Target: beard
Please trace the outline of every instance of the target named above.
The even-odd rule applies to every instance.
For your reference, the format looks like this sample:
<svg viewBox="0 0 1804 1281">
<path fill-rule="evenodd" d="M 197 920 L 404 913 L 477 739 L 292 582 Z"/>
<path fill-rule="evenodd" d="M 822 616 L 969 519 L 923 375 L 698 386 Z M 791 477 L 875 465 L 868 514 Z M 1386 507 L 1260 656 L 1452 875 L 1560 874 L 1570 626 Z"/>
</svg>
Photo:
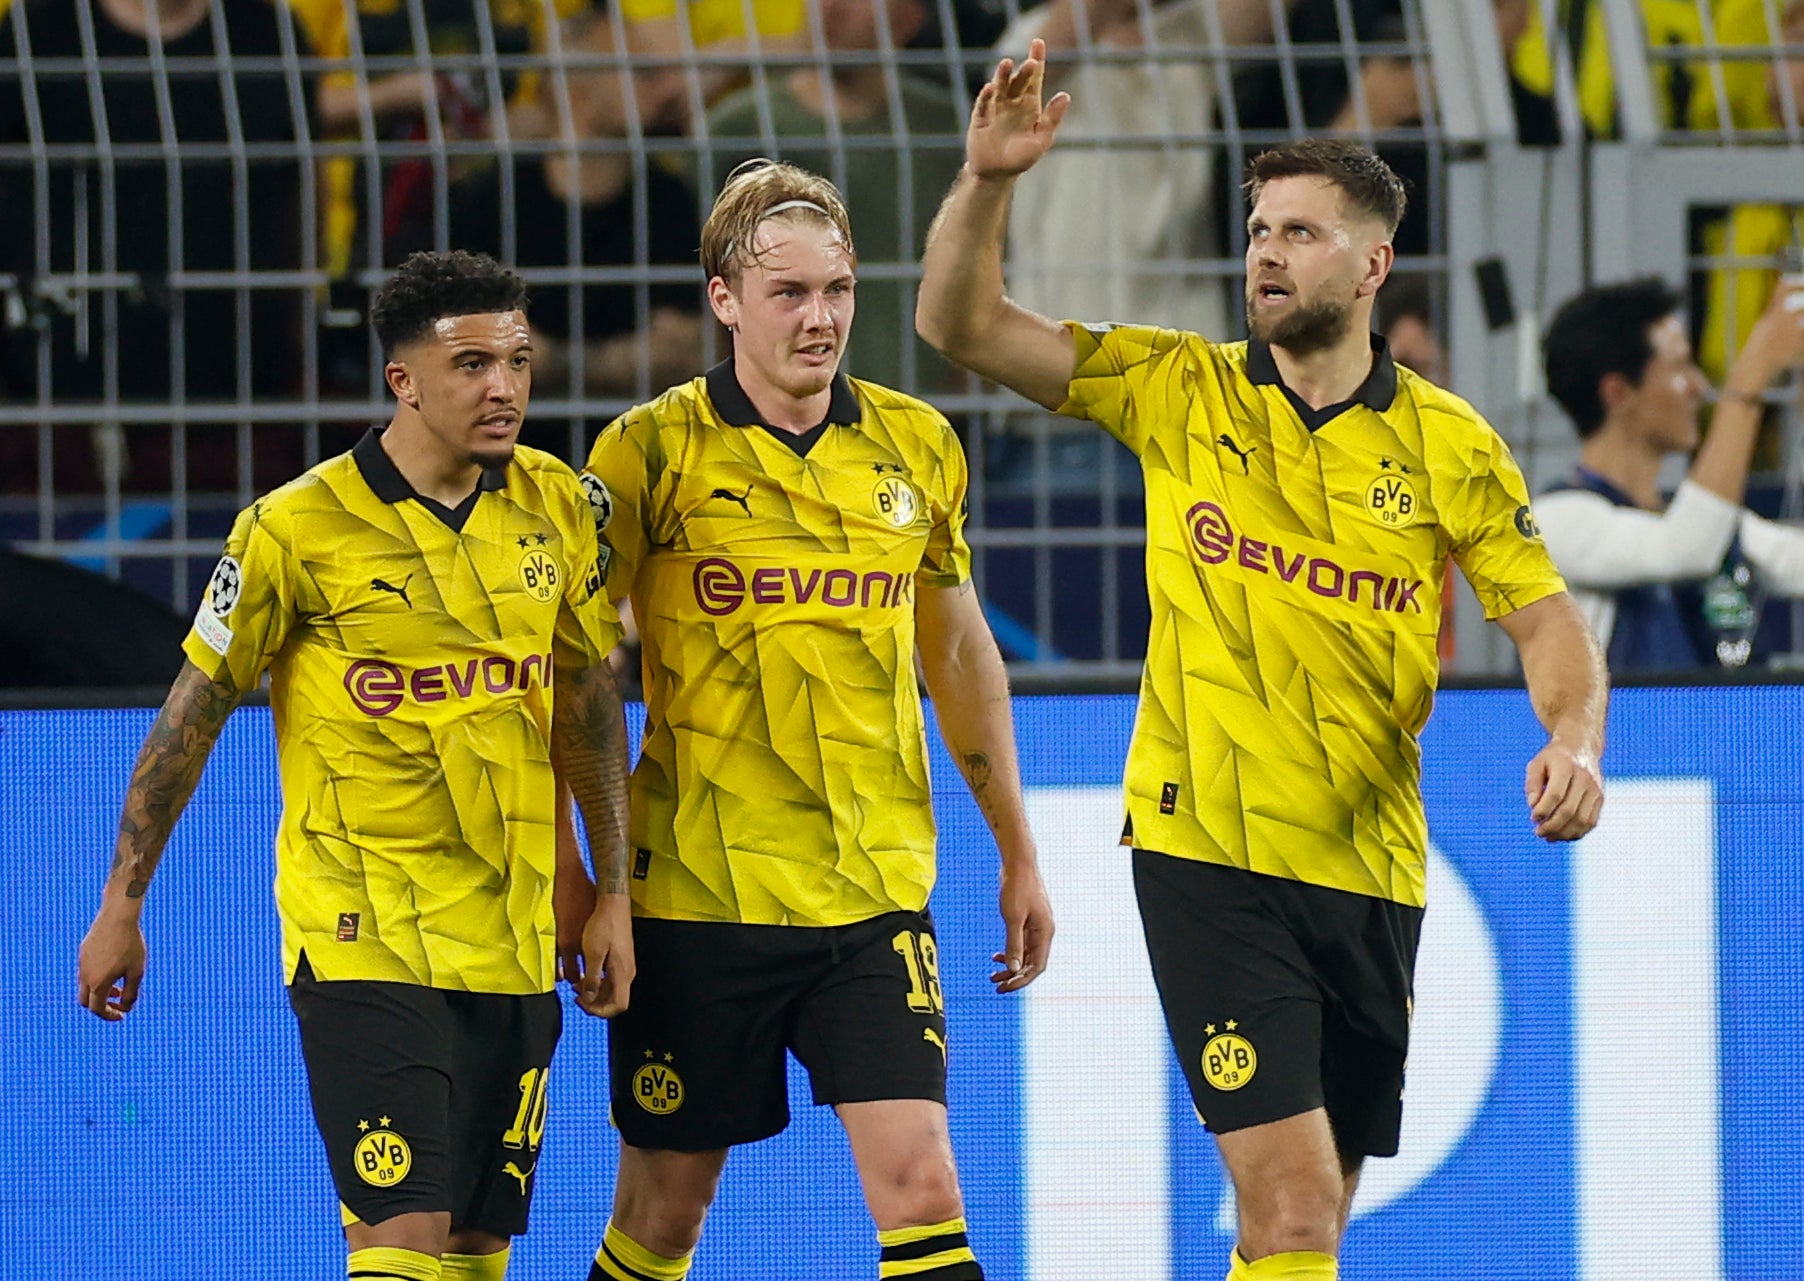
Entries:
<svg viewBox="0 0 1804 1281">
<path fill-rule="evenodd" d="M 1249 294 L 1246 301 L 1246 317 L 1249 334 L 1254 338 L 1271 346 L 1282 348 L 1295 355 L 1307 355 L 1333 347 L 1345 337 L 1352 325 L 1352 309 L 1330 298 L 1307 303 L 1300 302 L 1288 312 L 1275 318 L 1262 315 L 1255 306 L 1254 295 Z"/>
<path fill-rule="evenodd" d="M 487 469 L 504 468 L 512 462 L 516 447 L 515 442 L 489 444 L 471 449 L 466 456 L 469 463 Z"/>
</svg>

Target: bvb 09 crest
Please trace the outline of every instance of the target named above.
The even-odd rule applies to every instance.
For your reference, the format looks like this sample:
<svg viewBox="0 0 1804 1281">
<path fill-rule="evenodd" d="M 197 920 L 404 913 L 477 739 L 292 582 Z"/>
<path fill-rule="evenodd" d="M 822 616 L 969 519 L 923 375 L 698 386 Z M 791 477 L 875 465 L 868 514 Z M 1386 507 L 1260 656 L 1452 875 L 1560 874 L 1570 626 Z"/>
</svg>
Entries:
<svg viewBox="0 0 1804 1281">
<path fill-rule="evenodd" d="M 633 1096 L 641 1108 L 654 1115 L 667 1115 L 680 1109 L 684 1101 L 685 1088 L 681 1078 L 671 1065 L 674 1056 L 667 1053 L 659 1062 L 649 1050 L 644 1053 L 649 1061 L 638 1068 L 633 1077 L 632 1088 Z"/>
<path fill-rule="evenodd" d="M 389 1118 L 384 1117 L 380 1119 L 381 1128 L 363 1133 L 353 1152 L 353 1163 L 359 1177 L 366 1183 L 376 1187 L 389 1187 L 397 1185 L 406 1178 L 411 1169 L 412 1160 L 410 1147 L 402 1136 L 388 1129 Z M 367 1128 L 368 1122 L 359 1122 L 360 1128 Z"/>
<path fill-rule="evenodd" d="M 1205 1080 L 1216 1090 L 1230 1092 L 1241 1088 L 1251 1081 L 1257 1069 L 1257 1054 L 1249 1041 L 1234 1030 L 1237 1024 L 1230 1019 L 1226 1031 L 1218 1035 L 1213 1024 L 1204 1029 L 1211 1035 L 1202 1052 L 1202 1067 Z"/>
</svg>

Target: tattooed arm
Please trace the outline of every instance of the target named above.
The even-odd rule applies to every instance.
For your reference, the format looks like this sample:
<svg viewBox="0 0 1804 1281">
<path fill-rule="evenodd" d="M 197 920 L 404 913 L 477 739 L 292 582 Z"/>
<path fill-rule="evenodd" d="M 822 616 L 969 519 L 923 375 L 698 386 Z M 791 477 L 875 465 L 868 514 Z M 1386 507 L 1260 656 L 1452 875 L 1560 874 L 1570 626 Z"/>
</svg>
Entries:
<svg viewBox="0 0 1804 1281">
<path fill-rule="evenodd" d="M 628 755 L 624 705 L 611 665 L 602 660 L 558 683 L 554 719 L 555 749 L 563 784 L 572 792 L 583 816 L 597 888 L 596 905 L 582 934 L 583 974 L 577 985 L 579 1006 L 590 1014 L 606 1018 L 626 1008 L 635 968 L 631 932 L 631 905 L 628 877 Z"/>
<path fill-rule="evenodd" d="M 1027 823 L 1016 752 L 1006 670 L 971 582 L 952 588 L 919 588 L 916 619 L 922 666 L 943 737 L 987 823 L 1001 853 L 1001 907 L 1006 929 L 1005 950 L 993 958 L 1006 967 L 991 977 L 1000 992 L 1022 988 L 1043 972 L 1054 929 L 1050 905 L 1040 877 L 1034 843 Z"/>
<path fill-rule="evenodd" d="M 79 950 L 79 1003 L 104 1020 L 117 1021 L 134 1007 L 146 962 L 146 951 L 139 920 L 144 895 L 174 826 L 197 785 L 210 752 L 239 695 L 231 685 L 212 680 L 191 662 L 185 662 L 140 752 L 125 799 L 113 865 L 98 912 Z"/>
</svg>

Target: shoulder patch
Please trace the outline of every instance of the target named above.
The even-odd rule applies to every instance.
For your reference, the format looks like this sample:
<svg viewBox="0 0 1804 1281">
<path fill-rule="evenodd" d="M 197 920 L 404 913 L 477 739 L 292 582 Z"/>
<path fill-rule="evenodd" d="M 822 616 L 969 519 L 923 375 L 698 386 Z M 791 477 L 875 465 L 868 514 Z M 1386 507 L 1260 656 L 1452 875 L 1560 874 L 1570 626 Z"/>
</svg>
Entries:
<svg viewBox="0 0 1804 1281">
<path fill-rule="evenodd" d="M 603 535 L 611 521 L 613 504 L 611 495 L 603 481 L 591 472 L 585 470 L 580 475 L 579 480 L 594 519 L 597 535 Z"/>
</svg>

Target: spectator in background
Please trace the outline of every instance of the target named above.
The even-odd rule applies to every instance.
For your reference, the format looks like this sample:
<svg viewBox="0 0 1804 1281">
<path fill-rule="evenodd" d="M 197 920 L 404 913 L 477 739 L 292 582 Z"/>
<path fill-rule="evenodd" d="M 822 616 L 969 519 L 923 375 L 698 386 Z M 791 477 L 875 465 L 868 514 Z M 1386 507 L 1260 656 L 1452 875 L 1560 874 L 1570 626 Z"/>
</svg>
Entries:
<svg viewBox="0 0 1804 1281">
<path fill-rule="evenodd" d="M 844 194 L 859 233 L 860 266 L 914 267 L 932 217 L 962 163 L 963 118 L 948 87 L 902 69 L 894 73 L 894 97 L 889 72 L 870 56 L 875 50 L 900 48 L 930 33 L 928 0 L 818 0 L 823 61 L 769 79 L 767 104 L 759 101 L 759 85 L 734 92 L 709 111 L 706 128 L 713 145 L 715 189 L 738 163 L 765 154 L 830 177 Z M 914 281 L 884 278 L 870 272 L 858 279 L 858 326 L 848 353 L 847 372 L 906 392 L 945 389 L 955 381 L 952 368 L 913 336 Z M 835 135 L 851 140 L 842 147 L 828 140 Z M 911 355 L 915 376 L 906 376 Z"/>
<path fill-rule="evenodd" d="M 1559 117 L 1552 99 L 1552 67 L 1545 60 L 1545 43 L 1540 46 L 1547 74 L 1532 85 L 1524 75 L 1518 53 L 1529 36 L 1535 0 L 1495 0 L 1494 10 L 1499 40 L 1509 84 L 1518 145 L 1525 147 L 1547 147 L 1560 145 L 1561 137 Z"/>
<path fill-rule="evenodd" d="M 509 112 L 509 137 L 544 136 L 548 115 L 538 102 L 538 77 L 511 70 L 497 72 L 493 80 L 481 71 L 463 67 L 383 71 L 335 70 L 319 78 L 314 105 L 322 130 L 334 138 L 370 142 L 425 141 L 435 136 L 429 117 L 436 112 L 438 135 L 450 141 L 484 138 L 495 132 L 490 115 L 499 109 Z M 322 237 L 327 270 L 341 276 L 355 266 L 386 265 L 431 235 L 436 179 L 432 158 L 412 156 L 384 160 L 375 181 L 380 192 L 375 247 L 371 248 L 369 177 L 351 157 L 327 157 L 320 166 L 324 201 Z M 419 0 L 431 56 L 478 55 L 491 39 L 496 54 L 520 56 L 544 46 L 547 14 L 562 19 L 588 8 L 592 0 L 532 0 L 528 3 L 493 3 L 489 0 Z M 413 55 L 416 49 L 412 4 L 402 0 L 288 0 L 324 59 L 363 59 Z M 453 163 L 447 182 L 470 168 L 467 159 Z M 363 116 L 367 109 L 375 137 L 367 138 Z"/>
<path fill-rule="evenodd" d="M 704 51 L 711 59 L 720 55 L 742 52 L 748 57 L 793 54 L 806 50 L 808 21 L 806 0 L 697 0 L 620 0 L 620 15 L 633 27 L 668 23 L 678 39 L 678 47 Z M 700 97 L 709 104 L 745 80 L 745 68 L 726 63 L 712 63 L 698 67 Z M 753 26 L 745 25 L 748 12 Z"/>
<path fill-rule="evenodd" d="M 1394 360 L 1439 386 L 1446 387 L 1448 372 L 1446 356 L 1439 334 L 1430 282 L 1425 276 L 1413 274 L 1394 275 L 1378 295 L 1375 309 L 1378 331 L 1384 338 Z"/>
<path fill-rule="evenodd" d="M 1786 258 L 1797 259 L 1799 246 L 1804 245 L 1804 210 L 1797 205 L 1763 203 L 1739 205 L 1702 231 L 1702 249 L 1708 257 L 1765 260 L 1768 266 L 1726 266 L 1713 269 L 1706 280 L 1705 323 L 1700 338 L 1700 363 L 1711 378 L 1721 378 L 1731 356 L 1756 325 Z M 1788 121 L 1804 122 L 1804 57 L 1779 57 L 1769 63 L 1725 62 L 1722 69 L 1730 122 L 1737 129 L 1777 131 Z M 1765 8 L 1755 0 L 1731 0 L 1719 19 L 1718 34 L 1721 42 L 1804 44 L 1804 0 L 1793 0 L 1779 13 L 1777 31 L 1768 31 Z"/>
<path fill-rule="evenodd" d="M 1749 658 L 1756 613 L 1749 600 L 1750 586 L 1786 596 L 1804 595 L 1804 532 L 1759 518 L 1743 507 L 1750 461 L 1769 384 L 1804 358 L 1804 286 L 1790 282 L 1775 291 L 1718 395 L 1708 432 L 1699 448 L 1698 413 L 1708 386 L 1678 317 L 1679 297 L 1660 280 L 1649 279 L 1592 288 L 1563 304 L 1546 332 L 1544 354 L 1548 390 L 1569 415 L 1582 441 L 1580 465 L 1536 500 L 1535 511 L 1549 551 L 1603 645 L 1613 673 L 1743 665 Z M 1697 455 L 1669 505 L 1659 490 L 1659 472 L 1670 454 L 1695 450 Z"/>
<path fill-rule="evenodd" d="M 114 148 L 111 158 L 54 156 L 44 176 L 47 218 L 35 219 L 40 179 L 29 159 L 0 163 L 0 267 L 20 281 L 4 346 L 4 385 L 9 396 L 75 402 L 117 397 L 126 402 L 234 400 L 293 394 L 298 366 L 298 297 L 291 289 L 172 288 L 170 273 L 295 270 L 299 267 L 300 177 L 294 157 L 249 159 L 241 174 L 229 158 L 181 158 L 179 193 L 170 188 L 170 164 L 153 149 L 165 142 L 163 115 L 182 144 L 289 144 L 307 128 L 291 111 L 288 85 L 281 70 L 237 70 L 233 100 L 224 99 L 214 57 L 277 59 L 284 17 L 266 0 L 120 0 L 85 6 L 62 0 L 14 0 L 0 30 L 0 144 L 28 143 L 34 109 L 47 146 L 93 148 L 102 137 Z M 96 466 L 66 480 L 84 488 L 114 470 L 131 488 L 166 489 L 171 482 L 167 427 L 134 424 L 95 432 Z M 238 472 L 236 428 L 188 427 L 188 483 L 221 488 L 234 485 Z M 127 288 L 46 287 L 45 275 L 81 272 L 129 274 L 137 283 Z M 52 70 L 55 59 L 81 66 L 86 44 L 79 8 L 91 13 L 93 53 L 100 60 L 97 94 L 84 73 Z M 207 71 L 173 70 L 161 84 L 145 68 L 153 50 Z M 36 74 L 27 82 L 17 71 L 26 52 Z M 269 453 L 262 462 L 279 469 L 295 462 Z"/>
<path fill-rule="evenodd" d="M 563 72 L 568 91 L 572 149 L 519 156 L 460 180 L 450 194 L 450 231 L 454 247 L 478 250 L 522 268 L 575 268 L 695 265 L 701 217 L 693 194 L 684 182 L 657 164 L 646 164 L 642 181 L 627 151 L 575 150 L 586 143 L 627 138 L 632 114 L 645 134 L 680 133 L 688 119 L 684 71 L 669 64 L 623 74 L 609 66 L 572 67 Z M 701 359 L 700 295 L 691 283 L 650 285 L 642 313 L 635 284 L 539 285 L 532 288 L 535 378 L 542 395 L 624 395 L 676 381 Z M 572 53 L 613 54 L 620 39 L 628 53 L 667 58 L 676 32 L 668 24 L 620 25 L 599 10 L 590 10 L 560 24 L 561 46 Z M 503 223 L 511 208 L 511 245 Z M 568 452 L 546 434 L 546 447 Z M 555 80 L 547 77 L 546 91 L 555 93 Z"/>
<path fill-rule="evenodd" d="M 1116 145 L 1111 140 L 1124 136 L 1174 135 L 1191 139 L 1214 132 L 1218 95 L 1213 68 L 1203 58 L 1155 56 L 1162 47 L 1211 47 L 1216 39 L 1206 0 L 1174 0 L 1151 9 L 1149 28 L 1142 28 L 1140 0 L 1053 0 L 1020 16 L 995 45 L 996 54 L 1023 59 L 1033 38 L 1043 39 L 1053 54 L 1078 53 L 1053 65 L 1055 87 L 1070 91 L 1073 103 L 1061 126 L 1065 145 L 1021 177 L 1010 217 L 1007 270 L 1010 296 L 1040 314 L 1101 320 L 1125 317 L 1156 325 L 1225 335 L 1234 312 L 1225 278 L 1203 272 L 1196 263 L 1219 253 L 1221 207 L 1212 155 L 1192 140 L 1165 147 Z M 1218 0 L 1220 40 L 1231 47 L 1270 42 L 1274 7 L 1269 0 Z M 1083 61 L 1084 46 L 1112 52 L 1151 47 L 1144 61 Z"/>
</svg>

